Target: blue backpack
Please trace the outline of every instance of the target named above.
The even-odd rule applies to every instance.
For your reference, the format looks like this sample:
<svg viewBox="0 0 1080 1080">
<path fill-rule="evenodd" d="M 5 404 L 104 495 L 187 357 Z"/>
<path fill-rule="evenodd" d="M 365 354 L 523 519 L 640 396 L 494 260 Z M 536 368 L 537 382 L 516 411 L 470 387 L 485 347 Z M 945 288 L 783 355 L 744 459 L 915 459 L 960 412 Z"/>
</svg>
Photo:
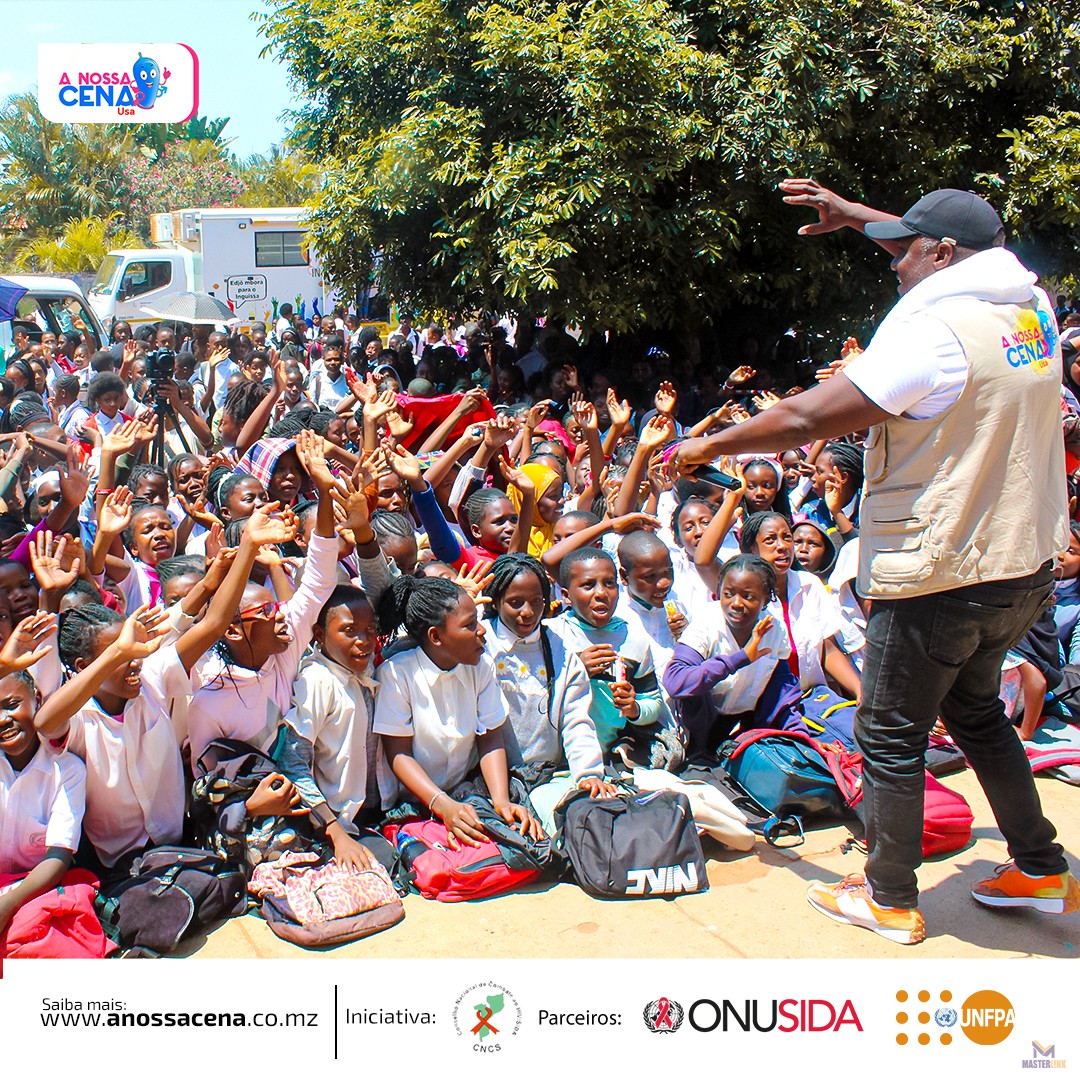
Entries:
<svg viewBox="0 0 1080 1080">
<path fill-rule="evenodd" d="M 861 796 L 861 784 L 855 771 L 845 767 L 844 755 L 825 750 L 812 738 L 799 732 L 765 729 L 746 731 L 721 749 L 721 762 L 733 780 L 772 813 L 783 816 L 840 816 L 851 810 Z M 852 762 L 857 762 L 859 755 L 851 754 Z"/>
</svg>

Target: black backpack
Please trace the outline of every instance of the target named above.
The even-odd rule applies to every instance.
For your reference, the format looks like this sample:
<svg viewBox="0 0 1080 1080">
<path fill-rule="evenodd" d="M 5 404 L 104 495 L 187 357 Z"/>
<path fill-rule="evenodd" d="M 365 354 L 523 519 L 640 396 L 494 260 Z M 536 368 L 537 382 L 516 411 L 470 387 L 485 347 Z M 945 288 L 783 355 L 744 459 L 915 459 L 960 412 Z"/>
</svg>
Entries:
<svg viewBox="0 0 1080 1080">
<path fill-rule="evenodd" d="M 555 809 L 556 831 L 555 845 L 570 862 L 575 880 L 588 894 L 600 898 L 670 897 L 707 890 L 708 886 L 705 863 L 688 800 L 682 794 L 666 791 L 620 795 L 610 799 L 592 799 L 586 791 L 574 791 Z"/>
<path fill-rule="evenodd" d="M 124 947 L 137 947 L 159 953 L 170 952 L 183 939 L 210 927 L 221 920 L 245 913 L 247 906 L 246 876 L 214 852 L 193 848 L 162 846 L 145 852 L 130 863 L 127 877 L 118 876 L 102 888 L 96 907 L 101 923 L 110 937 Z"/>
</svg>

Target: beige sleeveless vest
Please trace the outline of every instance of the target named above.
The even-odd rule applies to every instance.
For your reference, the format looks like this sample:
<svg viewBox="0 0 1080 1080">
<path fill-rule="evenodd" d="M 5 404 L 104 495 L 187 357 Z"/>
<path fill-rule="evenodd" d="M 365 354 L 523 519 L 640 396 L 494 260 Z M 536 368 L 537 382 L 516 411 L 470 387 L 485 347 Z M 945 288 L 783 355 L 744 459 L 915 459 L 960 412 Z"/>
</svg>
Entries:
<svg viewBox="0 0 1080 1080">
<path fill-rule="evenodd" d="M 942 414 L 926 420 L 893 417 L 871 429 L 866 448 L 864 497 L 861 508 L 859 592 L 874 598 L 889 599 L 925 595 L 979 582 L 1021 577 L 1032 573 L 1068 545 L 1067 498 L 1060 406 L 1061 354 L 1053 313 L 1033 301 L 1021 306 L 961 298 L 935 304 L 931 314 L 949 326 L 963 346 L 970 365 L 968 381 L 958 400 Z"/>
</svg>

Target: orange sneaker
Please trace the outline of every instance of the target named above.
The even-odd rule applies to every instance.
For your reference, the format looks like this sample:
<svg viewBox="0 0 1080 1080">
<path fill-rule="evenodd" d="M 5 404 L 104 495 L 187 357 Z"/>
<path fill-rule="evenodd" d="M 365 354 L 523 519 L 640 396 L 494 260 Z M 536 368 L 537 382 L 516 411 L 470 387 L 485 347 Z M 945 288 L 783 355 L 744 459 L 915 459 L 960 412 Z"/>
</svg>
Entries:
<svg viewBox="0 0 1080 1080">
<path fill-rule="evenodd" d="M 833 920 L 868 929 L 892 941 L 906 945 L 921 943 L 926 937 L 925 923 L 919 910 L 887 907 L 878 904 L 873 900 L 870 888 L 863 873 L 849 875 L 834 885 L 812 881 L 806 893 L 810 905 Z"/>
<path fill-rule="evenodd" d="M 976 884 L 972 890 L 972 897 L 986 906 L 1008 908 L 1029 908 L 1045 913 L 1062 914 L 1080 911 L 1080 884 L 1067 870 L 1064 874 L 1039 877 L 1029 876 L 1018 869 L 1013 862 L 998 866 L 993 877 Z"/>
</svg>

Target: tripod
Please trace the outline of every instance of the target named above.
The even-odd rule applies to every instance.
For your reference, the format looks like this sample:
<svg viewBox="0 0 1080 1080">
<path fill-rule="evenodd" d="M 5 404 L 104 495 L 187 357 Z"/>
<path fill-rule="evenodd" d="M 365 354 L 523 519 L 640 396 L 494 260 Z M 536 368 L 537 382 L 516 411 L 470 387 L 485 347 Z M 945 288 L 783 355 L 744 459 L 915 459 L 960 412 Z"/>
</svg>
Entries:
<svg viewBox="0 0 1080 1080">
<path fill-rule="evenodd" d="M 191 453 L 190 447 L 184 435 L 180 421 L 173 407 L 166 399 L 161 396 L 156 383 L 152 383 L 152 388 L 154 395 L 154 412 L 157 419 L 157 431 L 154 438 L 151 453 L 151 464 L 166 469 L 165 420 L 170 419 L 182 445 L 186 453 Z"/>
</svg>

